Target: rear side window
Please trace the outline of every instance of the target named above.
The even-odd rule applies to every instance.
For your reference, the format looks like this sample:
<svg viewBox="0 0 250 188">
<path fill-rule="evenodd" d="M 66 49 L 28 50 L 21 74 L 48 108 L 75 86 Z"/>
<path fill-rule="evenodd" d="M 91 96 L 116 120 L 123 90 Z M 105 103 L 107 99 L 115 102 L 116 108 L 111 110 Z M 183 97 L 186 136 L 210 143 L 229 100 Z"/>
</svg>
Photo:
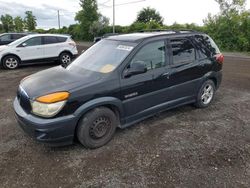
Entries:
<svg viewBox="0 0 250 188">
<path fill-rule="evenodd" d="M 16 40 L 23 37 L 24 36 L 26 35 L 18 34 L 12 34 L 11 38 L 14 40 Z"/>
<path fill-rule="evenodd" d="M 157 42 L 153 42 L 144 46 L 139 52 L 135 55 L 130 64 L 132 64 L 135 62 L 140 61 L 144 62 L 148 70 L 153 69 L 159 68 L 165 66 L 166 64 L 165 58 L 166 56 L 165 52 L 166 52 L 165 46 L 165 42 L 163 41 L 159 41 Z"/>
<path fill-rule="evenodd" d="M 68 39 L 65 37 L 57 37 L 57 39 L 59 43 L 64 42 Z"/>
<path fill-rule="evenodd" d="M 195 49 L 193 45 L 189 40 L 185 39 L 172 39 L 171 42 L 173 57 L 173 64 L 180 64 L 194 61 L 195 59 Z"/>
<path fill-rule="evenodd" d="M 49 36 L 45 36 L 44 39 L 44 44 L 51 44 L 58 43 L 57 37 Z"/>
<path fill-rule="evenodd" d="M 216 44 L 209 36 L 205 35 L 197 35 L 196 34 L 195 39 L 198 43 L 198 44 L 200 47 L 200 51 L 208 57 L 210 57 L 220 53 L 220 51 Z"/>
</svg>

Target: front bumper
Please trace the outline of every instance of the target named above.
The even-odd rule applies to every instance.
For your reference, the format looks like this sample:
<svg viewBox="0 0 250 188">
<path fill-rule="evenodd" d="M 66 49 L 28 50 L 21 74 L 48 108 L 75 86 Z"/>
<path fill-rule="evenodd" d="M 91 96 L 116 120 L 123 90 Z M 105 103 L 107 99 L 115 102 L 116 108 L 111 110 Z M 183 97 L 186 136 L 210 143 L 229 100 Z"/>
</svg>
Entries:
<svg viewBox="0 0 250 188">
<path fill-rule="evenodd" d="M 40 142 L 47 143 L 52 146 L 56 146 L 67 145 L 72 144 L 74 140 L 74 136 L 75 128 L 77 124 L 77 119 L 75 116 L 71 115 L 50 119 L 48 119 L 40 118 L 31 114 L 27 114 L 22 108 L 19 103 L 18 99 L 16 98 L 14 102 L 14 106 L 15 114 L 17 121 L 22 129 L 29 135 L 36 140 Z"/>
</svg>

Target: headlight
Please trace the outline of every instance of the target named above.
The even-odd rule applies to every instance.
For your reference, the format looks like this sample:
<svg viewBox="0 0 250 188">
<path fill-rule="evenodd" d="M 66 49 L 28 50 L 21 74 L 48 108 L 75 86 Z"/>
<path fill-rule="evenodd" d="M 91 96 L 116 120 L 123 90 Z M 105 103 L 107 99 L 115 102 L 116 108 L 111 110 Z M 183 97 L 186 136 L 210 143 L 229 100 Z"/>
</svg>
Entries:
<svg viewBox="0 0 250 188">
<path fill-rule="evenodd" d="M 32 111 L 33 114 L 44 117 L 52 117 L 59 113 L 66 103 L 67 100 L 69 96 L 69 93 L 67 92 L 56 92 L 58 93 L 54 93 L 37 98 L 33 101 L 31 101 Z"/>
</svg>

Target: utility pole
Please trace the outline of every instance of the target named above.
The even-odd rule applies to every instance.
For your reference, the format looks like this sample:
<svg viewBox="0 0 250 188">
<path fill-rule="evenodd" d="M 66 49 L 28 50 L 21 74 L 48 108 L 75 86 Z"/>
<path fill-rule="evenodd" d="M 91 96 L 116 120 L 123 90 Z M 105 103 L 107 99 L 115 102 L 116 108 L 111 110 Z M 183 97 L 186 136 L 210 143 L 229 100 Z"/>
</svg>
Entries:
<svg viewBox="0 0 250 188">
<path fill-rule="evenodd" d="M 58 15 L 58 26 L 60 30 L 60 10 L 57 11 Z"/>
<path fill-rule="evenodd" d="M 115 33 L 115 0 L 113 0 L 113 33 Z"/>
</svg>

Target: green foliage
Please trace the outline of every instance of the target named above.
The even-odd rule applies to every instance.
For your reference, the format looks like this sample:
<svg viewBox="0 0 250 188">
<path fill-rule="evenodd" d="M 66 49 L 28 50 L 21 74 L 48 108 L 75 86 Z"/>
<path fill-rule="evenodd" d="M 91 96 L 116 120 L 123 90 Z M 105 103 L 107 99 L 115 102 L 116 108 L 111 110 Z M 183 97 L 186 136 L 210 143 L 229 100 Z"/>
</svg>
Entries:
<svg viewBox="0 0 250 188">
<path fill-rule="evenodd" d="M 90 25 L 89 31 L 94 37 L 95 35 L 95 37 L 100 35 L 102 30 L 106 27 L 109 26 L 109 19 L 107 17 L 103 16 L 100 14 L 97 16 L 99 17 L 98 21 L 94 21 L 91 26 Z"/>
<path fill-rule="evenodd" d="M 162 16 L 154 9 L 149 7 L 145 8 L 144 8 L 138 13 L 137 17 L 136 22 L 148 23 L 154 21 L 152 22 L 157 23 L 162 26 L 163 24 L 163 20 L 164 20 Z"/>
<path fill-rule="evenodd" d="M 37 25 L 36 21 L 36 17 L 33 15 L 32 11 L 26 11 L 25 13 L 26 15 L 24 20 L 25 24 L 25 28 L 29 31 L 34 31 Z"/>
<path fill-rule="evenodd" d="M 93 38 L 93 34 L 90 33 L 90 29 L 94 22 L 98 21 L 99 19 L 98 9 L 96 0 L 80 0 L 80 5 L 82 9 L 76 14 L 75 19 L 75 20 L 79 22 L 80 28 L 76 28 L 79 29 L 80 29 L 81 36 L 81 39 L 90 40 Z"/>
<path fill-rule="evenodd" d="M 6 15 L 2 15 L 0 19 L 2 23 L 3 30 L 6 32 L 14 31 L 14 24 L 13 17 L 11 15 L 7 14 Z"/>
<path fill-rule="evenodd" d="M 3 26 L 0 22 L 0 33 L 4 32 Z"/>
<path fill-rule="evenodd" d="M 20 32 L 22 32 L 24 29 L 24 23 L 23 19 L 19 16 L 18 16 L 14 18 L 14 23 L 15 31 Z"/>
<path fill-rule="evenodd" d="M 219 3 L 221 12 L 217 15 L 212 16 L 210 13 L 204 21 L 204 29 L 217 43 L 223 50 L 232 51 L 250 51 L 250 12 L 244 10 L 245 4 L 245 0 L 231 0 L 233 1 L 225 0 L 215 0 Z"/>
</svg>

